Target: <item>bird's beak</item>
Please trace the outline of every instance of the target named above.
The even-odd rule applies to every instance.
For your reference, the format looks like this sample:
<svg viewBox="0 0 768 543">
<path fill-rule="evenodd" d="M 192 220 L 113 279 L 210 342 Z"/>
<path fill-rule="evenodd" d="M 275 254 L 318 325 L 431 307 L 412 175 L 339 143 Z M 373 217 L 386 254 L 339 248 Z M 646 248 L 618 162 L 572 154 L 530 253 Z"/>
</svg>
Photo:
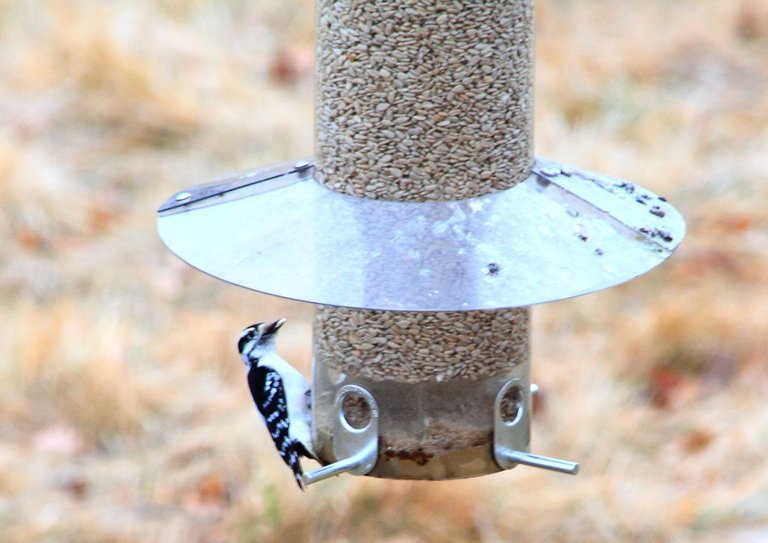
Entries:
<svg viewBox="0 0 768 543">
<path fill-rule="evenodd" d="M 267 325 L 264 330 L 263 335 L 270 335 L 274 333 L 288 320 L 284 318 L 276 321 Z"/>
</svg>

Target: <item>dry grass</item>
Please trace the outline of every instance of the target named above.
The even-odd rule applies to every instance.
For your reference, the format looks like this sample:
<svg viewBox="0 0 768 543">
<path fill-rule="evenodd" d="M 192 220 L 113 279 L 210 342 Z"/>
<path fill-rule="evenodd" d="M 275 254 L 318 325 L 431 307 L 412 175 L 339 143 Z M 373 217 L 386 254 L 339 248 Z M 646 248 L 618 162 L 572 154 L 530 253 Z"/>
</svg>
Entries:
<svg viewBox="0 0 768 543">
<path fill-rule="evenodd" d="M 750 543 L 768 539 L 768 413 L 764 401 L 768 378 L 768 173 L 768 2 L 762 0 L 603 1 L 541 0 L 538 7 L 536 152 L 637 181 L 670 198 L 689 219 L 689 237 L 670 262 L 636 282 L 591 296 L 534 310 L 534 377 L 544 390 L 535 422 L 534 450 L 582 461 L 582 471 L 575 479 L 524 468 L 486 478 L 446 483 L 412 483 L 346 477 L 328 481 L 300 496 L 274 453 L 251 405 L 233 342 L 243 324 L 284 315 L 291 319 L 279 348 L 308 371 L 311 308 L 240 291 L 186 268 L 163 248 L 154 233 L 154 209 L 171 191 L 215 174 L 305 155 L 312 147 L 312 83 L 313 3 L 308 0 L 277 2 L 0 0 L 0 304 L 2 309 L 0 379 L 0 541 L 218 542 L 275 541 L 495 542 L 500 541 L 724 541 Z"/>
</svg>

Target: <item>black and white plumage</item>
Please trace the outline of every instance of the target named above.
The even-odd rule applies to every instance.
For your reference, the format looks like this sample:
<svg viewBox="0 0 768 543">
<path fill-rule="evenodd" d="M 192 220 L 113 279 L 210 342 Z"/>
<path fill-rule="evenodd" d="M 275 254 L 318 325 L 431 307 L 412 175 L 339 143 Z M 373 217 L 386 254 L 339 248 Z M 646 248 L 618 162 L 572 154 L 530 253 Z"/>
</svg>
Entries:
<svg viewBox="0 0 768 543">
<path fill-rule="evenodd" d="M 302 374 L 278 355 L 275 349 L 275 334 L 285 322 L 285 318 L 271 323 L 258 323 L 245 328 L 239 337 L 238 346 L 241 356 L 248 370 L 248 384 L 255 404 L 262 416 L 278 451 L 284 461 L 292 470 L 299 486 L 303 489 L 301 476 L 303 472 L 299 460 L 301 456 L 314 458 L 311 443 L 311 423 L 309 387 L 306 380 Z"/>
</svg>

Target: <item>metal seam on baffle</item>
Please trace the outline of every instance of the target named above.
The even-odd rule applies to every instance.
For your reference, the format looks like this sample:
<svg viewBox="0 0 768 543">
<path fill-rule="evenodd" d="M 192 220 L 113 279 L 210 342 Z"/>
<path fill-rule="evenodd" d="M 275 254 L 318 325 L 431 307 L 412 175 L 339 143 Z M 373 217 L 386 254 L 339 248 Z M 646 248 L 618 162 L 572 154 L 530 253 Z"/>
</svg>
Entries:
<svg viewBox="0 0 768 543">
<path fill-rule="evenodd" d="M 221 197 L 229 193 L 264 183 L 295 173 L 309 172 L 314 166 L 313 162 L 305 159 L 291 162 L 273 165 L 262 169 L 253 169 L 245 170 L 239 173 L 221 177 L 199 186 L 176 193 L 160 206 L 157 213 L 163 213 L 206 201 L 214 198 Z M 228 183 L 219 183 L 226 179 L 234 179 Z"/>
</svg>

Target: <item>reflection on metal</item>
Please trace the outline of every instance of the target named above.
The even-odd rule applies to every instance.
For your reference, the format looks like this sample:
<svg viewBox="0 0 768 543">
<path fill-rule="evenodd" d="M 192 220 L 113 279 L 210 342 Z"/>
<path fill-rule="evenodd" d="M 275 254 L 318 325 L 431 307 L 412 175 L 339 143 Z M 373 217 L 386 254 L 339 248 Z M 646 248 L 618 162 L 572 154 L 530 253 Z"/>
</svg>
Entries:
<svg viewBox="0 0 768 543">
<path fill-rule="evenodd" d="M 577 296 L 619 284 L 645 272 L 664 261 L 682 240 L 686 229 L 682 217 L 666 200 L 630 183 L 543 159 L 537 159 L 528 179 L 513 188 L 474 199 L 440 202 L 395 202 L 352 197 L 334 192 L 314 180 L 312 164 L 304 160 L 242 174 L 184 190 L 190 197 L 180 200 L 174 195 L 160 208 L 158 231 L 169 248 L 189 264 L 220 279 L 261 292 L 319 304 L 383 310 L 420 311 L 485 310 L 524 306 Z"/>
<path fill-rule="evenodd" d="M 378 455 L 378 441 L 379 433 L 378 429 L 379 415 L 378 407 L 374 398 L 368 391 L 357 385 L 346 385 L 339 390 L 336 400 L 337 416 L 335 422 L 333 444 L 335 457 L 340 460 L 302 475 L 302 480 L 306 486 L 343 473 L 349 473 L 355 475 L 364 475 L 370 472 L 375 465 Z M 363 400 L 367 406 L 370 417 L 366 425 L 362 428 L 356 428 L 347 420 L 344 411 L 344 402 L 350 395 L 355 395 Z"/>
<path fill-rule="evenodd" d="M 496 397 L 494 411 L 494 456 L 498 465 L 505 469 L 512 469 L 518 464 L 522 464 L 567 474 L 575 475 L 578 471 L 579 467 L 577 463 L 544 456 L 527 453 L 530 441 L 530 394 L 534 392 L 533 385 L 528 386 L 528 393 L 525 393 L 525 384 L 523 380 L 516 378 L 507 382 Z M 510 418 L 508 411 L 511 407 L 504 405 L 504 397 L 517 399 L 517 403 L 513 407 L 514 416 Z"/>
</svg>

